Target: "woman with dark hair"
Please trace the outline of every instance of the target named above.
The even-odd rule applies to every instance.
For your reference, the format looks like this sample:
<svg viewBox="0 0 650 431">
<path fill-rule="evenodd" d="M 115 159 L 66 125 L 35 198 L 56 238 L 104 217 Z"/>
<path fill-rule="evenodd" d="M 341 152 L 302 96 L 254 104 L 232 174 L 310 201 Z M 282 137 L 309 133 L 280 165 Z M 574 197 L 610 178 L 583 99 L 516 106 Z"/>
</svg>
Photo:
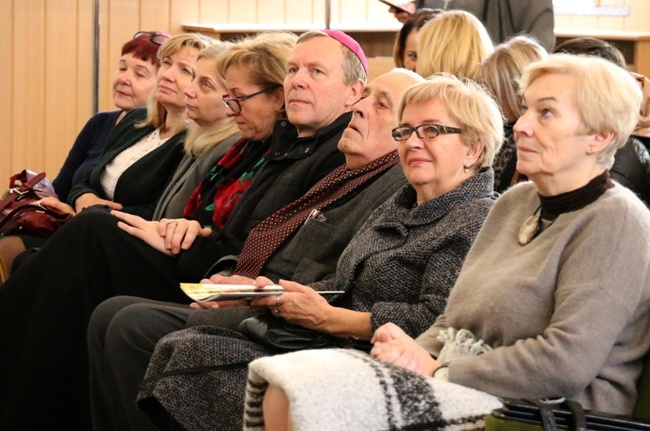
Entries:
<svg viewBox="0 0 650 431">
<path fill-rule="evenodd" d="M 427 22 L 441 12 L 443 11 L 439 9 L 422 9 L 411 15 L 410 15 L 397 34 L 395 40 L 393 50 L 393 58 L 396 66 L 400 68 L 405 68 L 412 71 L 416 71 L 418 39 L 418 32 Z"/>
</svg>

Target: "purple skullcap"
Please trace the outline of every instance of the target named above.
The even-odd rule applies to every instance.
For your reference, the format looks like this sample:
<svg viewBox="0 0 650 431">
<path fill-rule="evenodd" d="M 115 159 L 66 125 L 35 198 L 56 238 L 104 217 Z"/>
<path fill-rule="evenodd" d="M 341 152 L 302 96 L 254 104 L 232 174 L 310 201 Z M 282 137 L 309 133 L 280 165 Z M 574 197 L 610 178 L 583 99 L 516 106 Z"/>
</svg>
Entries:
<svg viewBox="0 0 650 431">
<path fill-rule="evenodd" d="M 365 71 L 366 75 L 368 74 L 368 66 L 367 62 L 366 57 L 361 47 L 358 42 L 348 35 L 340 30 L 335 30 L 327 29 L 322 31 L 336 40 L 353 52 L 360 61 Z"/>
</svg>

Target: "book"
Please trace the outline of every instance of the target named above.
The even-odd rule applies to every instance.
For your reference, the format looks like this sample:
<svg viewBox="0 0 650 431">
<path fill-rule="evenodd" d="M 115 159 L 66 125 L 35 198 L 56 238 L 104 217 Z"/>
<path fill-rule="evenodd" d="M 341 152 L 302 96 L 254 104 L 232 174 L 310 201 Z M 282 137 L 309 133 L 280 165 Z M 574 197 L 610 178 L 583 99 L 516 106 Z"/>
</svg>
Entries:
<svg viewBox="0 0 650 431">
<path fill-rule="evenodd" d="M 181 283 L 180 286 L 184 293 L 193 300 L 197 302 L 217 301 L 228 300 L 249 300 L 259 296 L 267 296 L 280 294 L 285 292 L 284 287 L 277 285 L 268 285 L 260 288 L 254 285 L 222 284 Z M 322 295 L 329 294 L 340 294 L 345 293 L 342 291 L 322 291 L 317 293 Z"/>
</svg>

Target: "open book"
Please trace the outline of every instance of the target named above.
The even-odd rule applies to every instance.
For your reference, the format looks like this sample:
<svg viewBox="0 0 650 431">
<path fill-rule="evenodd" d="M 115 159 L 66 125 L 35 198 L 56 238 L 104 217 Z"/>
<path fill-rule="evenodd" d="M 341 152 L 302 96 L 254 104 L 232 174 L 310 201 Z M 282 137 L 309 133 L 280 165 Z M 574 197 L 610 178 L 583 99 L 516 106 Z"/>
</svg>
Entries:
<svg viewBox="0 0 650 431">
<path fill-rule="evenodd" d="M 231 300 L 249 300 L 256 296 L 264 296 L 275 295 L 285 292 L 284 287 L 277 285 L 270 285 L 260 288 L 254 285 L 220 284 L 181 283 L 180 286 L 184 293 L 193 300 L 197 302 Z M 340 294 L 345 293 L 342 291 L 321 291 L 320 294 Z"/>
</svg>

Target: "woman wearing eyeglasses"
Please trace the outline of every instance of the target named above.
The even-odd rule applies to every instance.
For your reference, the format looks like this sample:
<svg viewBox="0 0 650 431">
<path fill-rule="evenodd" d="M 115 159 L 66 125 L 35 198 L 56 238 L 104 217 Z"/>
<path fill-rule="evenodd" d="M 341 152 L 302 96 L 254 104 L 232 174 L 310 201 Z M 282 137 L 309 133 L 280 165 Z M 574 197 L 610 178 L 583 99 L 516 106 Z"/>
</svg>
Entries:
<svg viewBox="0 0 650 431">
<path fill-rule="evenodd" d="M 444 312 L 433 325 L 415 340 L 398 327 L 390 323 L 378 329 L 373 336 L 372 358 L 325 352 L 277 359 L 283 368 L 302 374 L 298 385 L 271 360 L 250 365 L 252 370 L 285 389 L 288 399 L 274 386 L 265 405 L 269 419 L 287 417 L 287 402 L 289 398 L 295 429 L 307 430 L 328 428 L 367 429 L 422 429 L 445 428 L 453 418 L 456 427 L 469 429 L 482 426 L 483 417 L 500 404 L 496 397 L 543 399 L 562 397 L 580 402 L 584 408 L 618 414 L 631 414 L 637 398 L 637 384 L 650 343 L 650 213 L 634 193 L 610 179 L 608 171 L 617 148 L 623 146 L 636 125 L 643 92 L 629 72 L 603 59 L 556 54 L 527 66 L 522 77 L 524 111 L 514 126 L 518 157 L 517 170 L 532 180 L 512 187 L 497 201 L 468 255 Z M 474 417 L 451 417 L 469 400 L 484 400 Z M 350 411 L 343 408 L 349 399 L 365 400 Z M 285 422 L 281 427 L 267 426 L 266 430 L 290 429 Z M 263 387 L 261 379 L 251 373 L 256 387 Z M 333 367 L 324 372 L 318 361 Z M 304 388 L 321 388 L 307 394 Z M 328 402 L 318 394 L 327 393 Z"/>
</svg>

